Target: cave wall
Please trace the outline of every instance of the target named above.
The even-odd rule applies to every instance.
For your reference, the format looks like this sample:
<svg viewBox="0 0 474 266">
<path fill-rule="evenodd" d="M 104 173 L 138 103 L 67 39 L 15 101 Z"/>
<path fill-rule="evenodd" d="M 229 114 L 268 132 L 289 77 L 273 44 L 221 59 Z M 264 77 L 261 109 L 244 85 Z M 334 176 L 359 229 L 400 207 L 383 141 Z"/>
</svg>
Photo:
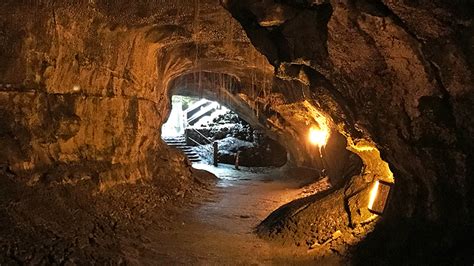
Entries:
<svg viewBox="0 0 474 266">
<path fill-rule="evenodd" d="M 127 25 L 113 27 L 103 13 L 90 6 L 44 3 L 31 8 L 27 5 L 7 3 L 2 15 L 2 24 L 7 35 L 7 42 L 2 42 L 2 67 L 2 118 L 3 128 L 2 141 L 7 148 L 2 150 L 2 163 L 8 164 L 10 171 L 29 180 L 31 184 L 38 181 L 49 181 L 56 167 L 61 164 L 82 165 L 87 168 L 103 187 L 116 183 L 133 182 L 141 178 L 150 178 L 155 175 L 164 175 L 171 170 L 159 169 L 158 165 L 171 164 L 182 165 L 186 161 L 183 157 L 165 148 L 159 140 L 159 130 L 167 105 L 157 104 L 160 96 L 158 87 L 155 52 L 158 45 L 146 39 L 149 28 L 131 28 Z M 189 176 L 189 171 L 178 168 L 172 176 Z M 9 62 L 8 57 L 16 59 Z"/>
<path fill-rule="evenodd" d="M 471 170 L 468 162 L 472 152 L 472 124 L 465 119 L 473 110 L 465 104 L 472 101 L 472 38 L 466 37 L 472 30 L 472 17 L 463 8 L 432 1 L 421 1 L 411 4 L 392 1 L 309 1 L 298 2 L 250 1 L 225 1 L 226 6 L 241 23 L 256 47 L 266 55 L 276 68 L 279 75 L 292 79 L 299 79 L 303 73 L 309 78 L 310 97 L 320 104 L 336 122 L 344 121 L 344 130 L 353 136 L 367 137 L 375 142 L 400 179 L 399 193 L 404 193 L 404 200 L 409 202 L 405 215 L 421 212 L 428 217 L 439 218 L 445 212 L 459 212 L 466 215 Z M 445 205 L 444 199 L 449 195 L 458 199 L 456 210 Z M 467 2 L 465 8 L 472 7 Z"/>
<path fill-rule="evenodd" d="M 387 227 L 390 232 L 378 233 L 385 236 L 380 243 L 392 239 L 396 233 L 404 235 L 405 246 L 417 249 L 410 243 L 418 237 L 440 239 L 452 249 L 464 238 L 463 232 L 472 232 L 472 216 L 473 202 L 472 177 L 473 123 L 469 118 L 473 115 L 473 33 L 472 1 L 392 1 L 388 0 L 376 1 L 361 0 L 347 1 L 233 1 L 222 1 L 226 7 L 243 26 L 255 46 L 264 54 L 275 67 L 277 76 L 283 79 L 298 81 L 307 85 L 306 96 L 331 117 L 342 133 L 354 140 L 364 139 L 374 143 L 394 174 L 395 185 L 385 220 L 398 226 Z M 428 244 L 425 249 L 437 255 L 442 245 Z M 393 252 L 387 249 L 382 253 L 393 258 Z M 396 242 L 392 247 L 403 249 L 403 244 Z"/>
<path fill-rule="evenodd" d="M 68 165 L 82 168 L 96 179 L 102 188 L 121 183 L 157 177 L 167 184 L 177 177 L 190 178 L 189 166 L 184 156 L 166 146 L 160 137 L 161 124 L 166 120 L 170 106 L 168 95 L 172 80 L 184 74 L 205 71 L 228 71 L 242 74 L 246 61 L 266 60 L 253 49 L 238 25 L 224 9 L 212 1 L 203 2 L 198 6 L 179 2 L 172 4 L 157 1 L 138 4 L 133 3 L 104 1 L 71 3 L 67 2 L 40 1 L 33 4 L 9 1 L 2 3 L 0 53 L 0 90 L 2 126 L 1 138 L 2 148 L 0 157 L 2 166 L 32 185 L 39 181 L 52 181 L 55 170 L 59 165 Z M 237 54 L 242 54 L 252 58 L 235 58 Z M 57 178 L 81 178 L 71 173 L 69 177 Z M 227 38 L 233 42 L 224 42 Z"/>
<path fill-rule="evenodd" d="M 4 126 L 2 141 L 7 148 L 2 151 L 1 163 L 11 171 L 28 179 L 33 183 L 53 175 L 55 166 L 63 164 L 85 165 L 104 188 L 116 183 L 131 182 L 156 176 L 190 176 L 184 157 L 167 148 L 160 139 L 160 126 L 167 118 L 170 106 L 169 97 L 173 92 L 185 90 L 196 95 L 207 95 L 226 104 L 273 138 L 286 145 L 295 164 L 320 167 L 319 152 L 306 143 L 307 126 L 304 121 L 313 119 L 310 114 L 285 113 L 289 108 L 305 108 L 300 83 L 275 77 L 272 64 L 253 47 L 242 28 L 218 2 L 210 0 L 192 4 L 178 1 L 172 4 L 153 1 L 139 4 L 122 2 L 100 1 L 75 3 L 42 1 L 33 4 L 9 2 L 2 3 L 1 29 L 4 34 L 1 43 L 0 89 L 3 105 L 1 109 Z M 162 168 L 169 163 L 178 167 Z"/>
<path fill-rule="evenodd" d="M 462 1 L 453 5 L 438 1 L 418 1 L 411 3 L 385 0 L 319 1 L 225 0 L 179 1 L 80 1 L 75 3 L 44 0 L 34 3 L 7 1 L 0 4 L 0 118 L 1 166 L 30 184 L 64 177 L 54 173 L 58 166 L 67 165 L 93 176 L 102 187 L 156 177 L 165 184 L 179 176 L 188 181 L 191 175 L 185 157 L 166 147 L 160 139 L 160 128 L 169 113 L 169 95 L 186 87 L 202 95 L 209 94 L 226 103 L 287 147 L 295 164 L 319 167 L 320 155 L 306 140 L 308 129 L 322 114 L 333 131 L 338 131 L 349 140 L 350 149 L 364 159 L 364 153 L 380 154 L 388 162 L 396 180 L 393 197 L 386 216 L 425 220 L 440 225 L 463 226 L 472 221 L 472 158 L 474 127 L 472 120 L 473 86 L 472 74 L 473 50 L 471 3 Z M 362 183 L 366 187 L 377 175 L 365 172 L 371 177 Z M 369 141 L 368 149 L 356 146 Z M 343 160 L 349 160 L 350 153 L 343 152 Z M 81 178 L 72 171 L 67 178 Z"/>
</svg>

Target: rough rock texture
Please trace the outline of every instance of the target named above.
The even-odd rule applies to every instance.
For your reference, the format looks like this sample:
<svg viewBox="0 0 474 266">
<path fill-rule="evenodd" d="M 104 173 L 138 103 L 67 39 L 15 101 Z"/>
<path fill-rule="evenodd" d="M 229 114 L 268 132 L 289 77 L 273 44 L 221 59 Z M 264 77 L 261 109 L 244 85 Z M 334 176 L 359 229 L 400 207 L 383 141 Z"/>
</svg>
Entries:
<svg viewBox="0 0 474 266">
<path fill-rule="evenodd" d="M 2 161 L 15 174 L 30 178 L 36 174 L 44 175 L 58 164 L 81 164 L 86 162 L 96 171 L 94 164 L 109 164 L 98 171 L 100 184 L 105 187 L 115 184 L 168 175 L 173 176 L 188 175 L 181 167 L 161 167 L 170 164 L 183 165 L 184 157 L 172 154 L 160 139 L 159 130 L 169 111 L 169 97 L 171 93 L 192 94 L 219 100 L 234 110 L 254 126 L 264 128 L 268 134 L 286 145 L 294 163 L 321 166 L 317 159 L 320 154 L 305 142 L 309 122 L 318 124 L 310 112 L 311 104 L 303 101 L 300 91 L 293 96 L 291 90 L 302 85 L 274 77 L 272 66 L 251 44 L 240 26 L 218 2 L 209 0 L 194 3 L 178 2 L 171 4 L 158 1 L 135 3 L 98 1 L 77 3 L 42 1 L 32 7 L 25 3 L 5 2 L 2 9 L 2 28 L 0 84 L 4 104 L 1 110 L 5 131 L 2 135 L 8 149 L 1 155 Z M 347 157 L 349 152 L 342 150 L 343 157 Z"/>
<path fill-rule="evenodd" d="M 15 28 L 6 32 L 8 36 L 23 33 L 24 37 L 15 39 L 18 52 L 8 55 L 18 58 L 13 64 L 3 64 L 2 79 L 2 121 L 5 125 L 2 139 L 11 146 L 2 156 L 13 173 L 26 176 L 31 173 L 43 173 L 57 164 L 82 164 L 86 162 L 96 168 L 93 164 L 108 164 L 98 172 L 101 186 L 116 182 L 133 182 L 142 178 L 151 178 L 159 172 L 158 166 L 169 163 L 183 164 L 184 158 L 169 151 L 159 139 L 160 124 L 164 117 L 165 104 L 158 105 L 155 98 L 160 95 L 156 90 L 156 58 L 152 57 L 157 45 L 146 41 L 146 29 L 129 29 L 124 26 L 111 29 L 105 14 L 90 6 L 50 5 L 46 3 L 33 9 L 20 5 L 6 4 L 2 16 L 3 24 Z M 2 47 L 9 48 L 13 43 L 5 42 Z M 35 18 L 30 20 L 23 20 L 24 16 Z M 26 133 L 20 135 L 15 133 L 22 130 Z M 174 175 L 186 175 L 186 171 Z"/>
<path fill-rule="evenodd" d="M 136 206 L 140 203 L 135 194 L 158 201 L 162 194 L 180 198 L 201 183 L 190 170 L 190 166 L 183 155 L 167 147 L 160 137 L 160 129 L 170 110 L 170 94 L 182 91 L 200 96 L 207 94 L 236 110 L 254 125 L 267 126 L 265 116 L 257 116 L 263 107 L 256 106 L 255 96 L 265 97 L 274 78 L 272 66 L 251 44 L 241 27 L 217 1 L 137 1 L 45 1 L 3 1 L 0 5 L 0 134 L 0 165 L 2 172 L 2 187 L 10 191 L 2 194 L 1 204 L 2 220 L 1 256 L 9 263 L 13 260 L 22 263 L 61 263 L 68 260 L 86 261 L 91 258 L 98 262 L 118 256 L 119 249 L 110 248 L 110 253 L 104 253 L 108 244 L 116 245 L 117 237 L 96 248 L 93 239 L 84 245 L 73 238 L 86 238 L 92 229 L 82 225 L 92 223 L 100 227 L 111 220 L 109 213 L 124 213 L 124 221 L 139 215 L 136 210 L 128 215 L 122 209 Z M 44 205 L 52 211 L 38 214 L 26 211 Z M 126 230 L 135 230 L 132 223 L 124 222 Z M 75 198 L 84 198 L 84 204 L 77 206 Z M 120 191 L 113 197 L 103 196 L 116 190 Z M 81 219 L 76 217 L 75 210 L 88 218 Z M 74 218 L 79 222 L 76 226 L 69 223 Z M 86 253 L 76 254 L 76 249 L 84 249 Z M 116 206 L 115 201 L 123 201 L 124 206 Z M 282 137 L 284 132 L 272 133 Z M 293 144 L 293 151 L 301 149 Z M 31 227 L 22 234 L 23 227 Z M 30 199 L 21 196 L 33 194 Z M 295 160 L 301 160 L 301 156 L 294 156 Z M 294 135 L 286 139 L 295 140 Z M 55 219 L 63 216 L 68 219 Z"/>
<path fill-rule="evenodd" d="M 31 264 L 35 265 L 54 264 L 120 264 L 132 262 L 136 256 L 136 251 L 130 250 L 130 246 L 138 246 L 148 242 L 147 229 L 152 225 L 159 228 L 168 227 L 171 221 L 169 217 L 176 214 L 178 206 L 182 206 L 199 196 L 213 179 L 209 173 L 204 173 L 194 170 L 192 174 L 197 185 L 190 186 L 190 181 L 182 178 L 177 178 L 167 184 L 163 184 L 159 178 L 134 185 L 127 184 L 115 185 L 104 191 L 98 191 L 98 181 L 87 173 L 91 168 L 85 168 L 81 165 L 57 165 L 56 174 L 61 177 L 61 181 L 42 182 L 31 185 L 18 182 L 18 177 L 4 168 L 0 168 L 0 246 L 0 264 L 5 265 Z"/>
<path fill-rule="evenodd" d="M 461 244 L 472 231 L 473 217 L 472 159 L 474 126 L 472 122 L 474 94 L 473 67 L 473 30 L 472 1 L 414 1 L 277 1 L 224 1 L 225 5 L 245 29 L 255 46 L 270 59 L 280 77 L 306 82 L 309 90 L 307 97 L 313 99 L 337 124 L 342 123 L 342 131 L 353 138 L 362 138 L 375 142 L 396 178 L 393 196 L 384 221 L 388 225 L 376 231 L 366 242 L 379 243 L 389 242 L 394 235 L 405 235 L 389 246 L 377 245 L 380 256 L 374 261 L 401 260 L 401 252 L 407 252 L 407 259 L 425 259 L 429 255 L 439 255 L 444 249 L 456 250 L 444 259 L 463 258 L 471 256 Z M 271 12 L 282 4 L 286 12 Z M 422 248 L 417 248 L 420 241 L 426 242 Z M 437 256 L 426 259 L 435 261 Z"/>
<path fill-rule="evenodd" d="M 358 246 L 356 253 L 365 259 L 375 245 L 378 249 L 373 262 L 437 259 L 444 250 L 450 251 L 447 260 L 471 256 L 472 245 L 458 246 L 473 233 L 473 119 L 473 34 L 472 1 L 397 1 L 383 0 L 311 1 L 235 0 L 164 1 L 38 1 L 34 3 L 10 0 L 0 3 L 0 165 L 10 180 L 40 188 L 40 180 L 52 185 L 71 183 L 90 177 L 103 193 L 119 184 L 155 182 L 165 190 L 173 190 L 177 177 L 190 187 L 194 180 L 184 157 L 168 149 L 160 139 L 159 129 L 170 110 L 169 96 L 173 93 L 196 95 L 218 100 L 286 146 L 294 164 L 323 168 L 320 151 L 307 143 L 307 133 L 310 126 L 328 127 L 343 134 L 347 139 L 337 145 L 328 144 L 325 151 L 334 155 L 336 173 L 346 165 L 351 166 L 351 153 L 340 148 L 346 145 L 364 161 L 364 171 L 354 177 L 344 175 L 332 194 L 314 201 L 297 216 L 301 230 L 287 236 L 299 243 L 310 235 L 309 243 L 324 236 L 305 231 L 314 220 L 320 227 L 314 230 L 326 236 L 336 229 L 356 235 L 364 230 L 366 189 L 375 178 L 396 179 L 392 198 L 385 216 L 365 242 Z M 287 212 L 270 232 L 295 215 Z M 333 222 L 335 214 L 343 211 L 349 217 Z M 324 219 L 310 217 L 310 210 L 318 210 Z"/>
</svg>

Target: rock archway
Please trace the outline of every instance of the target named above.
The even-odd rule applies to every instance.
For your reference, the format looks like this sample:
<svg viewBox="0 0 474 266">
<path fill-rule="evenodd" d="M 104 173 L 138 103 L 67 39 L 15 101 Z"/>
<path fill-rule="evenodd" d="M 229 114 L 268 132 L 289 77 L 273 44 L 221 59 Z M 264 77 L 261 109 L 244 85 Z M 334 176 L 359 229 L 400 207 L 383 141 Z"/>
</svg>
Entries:
<svg viewBox="0 0 474 266">
<path fill-rule="evenodd" d="M 472 8 L 472 3 L 462 2 L 450 5 L 441 1 L 420 1 L 413 3 L 390 1 L 222 1 L 224 5 L 243 26 L 251 40 L 275 67 L 277 75 L 286 79 L 300 80 L 308 85 L 311 97 L 337 122 L 344 121 L 342 131 L 354 136 L 372 140 L 380 150 L 382 156 L 389 164 L 397 179 L 396 189 L 387 216 L 387 226 L 378 231 L 380 237 L 369 238 L 372 244 L 387 241 L 399 234 L 403 235 L 398 243 L 377 249 L 382 253 L 377 262 L 388 260 L 404 261 L 397 254 L 417 249 L 416 259 L 423 261 L 424 254 L 439 254 L 440 246 L 431 243 L 443 239 L 451 243 L 450 248 L 465 250 L 457 244 L 465 240 L 462 231 L 471 232 L 472 211 L 472 168 L 469 162 L 472 158 L 472 124 L 465 119 L 467 113 L 472 114 L 472 108 L 466 108 L 466 102 L 472 102 L 472 38 L 466 38 L 472 31 L 472 15 L 467 14 L 463 8 Z M 405 248 L 402 243 L 415 243 L 420 238 L 431 244 L 419 249 L 413 244 L 407 244 Z M 461 252 L 452 257 L 466 256 L 465 251 Z M 438 256 L 429 255 L 435 261 Z"/>
<path fill-rule="evenodd" d="M 403 243 L 430 236 L 443 239 L 451 249 L 472 230 L 472 152 L 473 148 L 472 101 L 472 16 L 466 12 L 473 5 L 460 1 L 459 6 L 449 6 L 441 1 L 418 1 L 412 4 L 390 1 L 219 1 L 215 0 L 183 1 L 81 1 L 77 2 L 44 0 L 34 3 L 7 1 L 1 4 L 0 31 L 0 113 L 1 173 L 6 182 L 28 190 L 32 188 L 75 189 L 85 185 L 90 194 L 111 192 L 117 187 L 150 182 L 159 189 L 181 195 L 191 190 L 196 181 L 183 156 L 167 148 L 160 138 L 160 128 L 169 112 L 169 92 L 183 91 L 207 95 L 227 104 L 250 122 L 263 128 L 270 136 L 285 144 L 295 165 L 320 167 L 320 151 L 307 143 L 308 128 L 326 124 L 337 137 L 327 145 L 327 160 L 337 162 L 331 175 L 344 177 L 327 196 L 307 199 L 284 207 L 259 227 L 260 234 L 274 238 L 283 236 L 295 243 L 326 239 L 339 229 L 357 238 L 343 239 L 349 245 L 355 244 L 375 226 L 366 206 L 370 184 L 376 179 L 397 180 L 382 228 L 390 228 L 389 233 L 377 228 L 367 243 L 380 243 L 402 232 L 408 235 L 394 245 L 396 250 L 404 251 Z M 353 153 L 364 161 L 364 172 L 354 173 Z M 441 246 L 430 245 L 417 254 L 435 254 Z M 18 216 L 6 213 L 10 220 L 22 222 Z M 392 253 L 388 247 L 381 254 Z M 50 221 L 43 228 L 55 223 Z"/>
<path fill-rule="evenodd" d="M 10 37 L 26 33 L 29 39 L 17 45 L 22 49 L 10 51 L 20 58 L 2 71 L 5 116 L 15 116 L 9 113 L 28 100 L 37 102 L 19 111 L 19 124 L 10 126 L 14 132 L 20 125 L 35 133 L 42 127 L 48 128 L 40 135 L 31 136 L 19 141 L 34 146 L 30 151 L 15 151 L 19 147 L 11 147 L 12 154 L 21 153 L 24 158 L 5 158 L 14 173 L 28 175 L 34 172 L 44 172 L 57 163 L 79 163 L 84 160 L 113 163 L 115 171 L 104 174 L 100 182 L 105 184 L 119 176 L 126 176 L 132 181 L 153 176 L 156 169 L 151 169 L 147 162 L 154 161 L 155 154 L 167 154 L 160 147 L 158 132 L 169 108 L 169 90 L 173 87 L 179 87 L 184 82 L 198 91 L 202 90 L 202 82 L 223 83 L 225 95 L 229 96 L 230 106 L 241 108 L 239 112 L 249 120 L 269 129 L 269 133 L 292 148 L 295 161 L 300 164 L 312 164 L 306 159 L 314 152 L 308 147 L 302 148 L 300 144 L 305 142 L 307 128 L 291 122 L 296 113 L 284 114 L 285 105 L 290 109 L 307 109 L 297 120 L 302 124 L 314 120 L 308 107 L 318 104 L 306 102 L 305 93 L 309 92 L 304 82 L 275 77 L 272 66 L 252 45 L 236 21 L 220 6 L 202 2 L 197 6 L 180 5 L 161 8 L 152 14 L 161 20 L 144 22 L 152 16 L 139 17 L 135 12 L 131 17 L 118 18 L 110 14 L 113 9 L 126 4 L 103 5 L 99 3 L 80 4 L 39 4 L 34 11 L 21 3 L 7 7 L 26 17 L 34 13 L 56 15 L 35 21 L 21 21 L 18 15 L 5 17 L 5 25 L 17 25 L 17 30 L 8 31 Z M 184 15 L 175 17 L 168 15 L 180 9 Z M 47 126 L 52 113 L 61 113 L 52 119 L 53 125 Z M 80 14 L 87 18 L 78 23 L 75 19 Z M 94 113 L 109 114 L 102 118 L 94 117 Z M 85 15 L 77 11 L 82 8 L 91 11 Z M 29 118 L 33 114 L 40 114 L 38 119 Z M 8 101 L 10 96 L 16 96 L 13 102 Z"/>
</svg>

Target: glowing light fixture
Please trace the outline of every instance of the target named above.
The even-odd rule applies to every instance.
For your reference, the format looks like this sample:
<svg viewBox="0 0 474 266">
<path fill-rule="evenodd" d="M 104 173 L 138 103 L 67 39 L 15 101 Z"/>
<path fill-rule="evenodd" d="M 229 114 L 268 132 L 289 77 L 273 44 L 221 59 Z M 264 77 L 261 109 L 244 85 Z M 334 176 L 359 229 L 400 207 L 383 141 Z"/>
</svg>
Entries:
<svg viewBox="0 0 474 266">
<path fill-rule="evenodd" d="M 81 91 L 81 87 L 78 85 L 74 85 L 73 87 L 73 91 L 76 92 L 77 92 Z"/>
<path fill-rule="evenodd" d="M 368 208 L 371 212 L 379 215 L 383 214 L 389 195 L 392 184 L 381 180 L 376 180 L 374 184 L 370 193 Z"/>
<path fill-rule="evenodd" d="M 313 144 L 318 146 L 321 147 L 326 145 L 329 137 L 329 130 L 327 129 L 311 127 L 309 131 L 309 141 Z"/>
</svg>

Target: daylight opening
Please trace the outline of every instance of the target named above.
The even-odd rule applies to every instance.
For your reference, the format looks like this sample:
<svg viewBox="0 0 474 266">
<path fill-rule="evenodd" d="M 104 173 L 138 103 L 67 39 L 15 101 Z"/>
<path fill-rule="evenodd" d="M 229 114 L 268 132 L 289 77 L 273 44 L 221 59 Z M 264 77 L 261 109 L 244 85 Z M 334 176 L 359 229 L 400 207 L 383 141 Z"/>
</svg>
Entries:
<svg viewBox="0 0 474 266">
<path fill-rule="evenodd" d="M 162 127 L 162 138 L 169 145 L 182 151 L 192 163 L 219 164 L 227 164 L 246 167 L 279 167 L 285 165 L 287 161 L 287 152 L 282 145 L 265 135 L 263 131 L 253 127 L 233 111 L 217 102 L 203 98 L 178 95 L 173 95 L 172 100 L 172 108 L 168 120 Z"/>
</svg>

